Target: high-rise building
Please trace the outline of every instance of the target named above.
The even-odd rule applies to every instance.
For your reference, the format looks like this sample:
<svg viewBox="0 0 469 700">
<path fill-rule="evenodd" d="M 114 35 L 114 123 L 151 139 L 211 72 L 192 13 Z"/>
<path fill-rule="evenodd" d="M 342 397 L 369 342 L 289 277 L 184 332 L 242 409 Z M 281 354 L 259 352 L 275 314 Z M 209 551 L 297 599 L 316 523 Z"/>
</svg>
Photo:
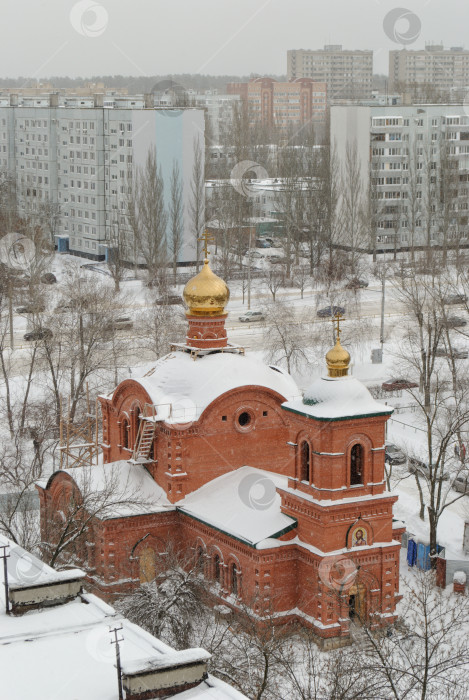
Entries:
<svg viewBox="0 0 469 700">
<path fill-rule="evenodd" d="M 164 194 L 166 205 L 170 199 L 170 179 L 174 163 L 178 163 L 183 190 L 184 212 L 184 241 L 180 254 L 180 262 L 195 260 L 194 237 L 188 212 L 194 154 L 194 139 L 199 138 L 200 147 L 204 148 L 204 116 L 200 109 L 155 109 L 152 102 L 142 96 L 119 97 L 103 95 L 67 97 L 52 94 L 19 98 L 13 94 L 0 99 L 0 169 L 15 177 L 19 215 L 34 217 L 47 202 L 57 206 L 58 218 L 55 236 L 69 238 L 69 251 L 94 259 L 102 258 L 116 225 L 123 227 L 127 250 L 126 257 L 132 261 L 133 249 L 132 232 L 125 217 L 129 175 L 144 164 L 149 150 L 155 148 L 164 183 Z"/>
<path fill-rule="evenodd" d="M 377 228 L 377 249 L 405 249 L 410 247 L 467 245 L 469 236 L 469 116 L 464 105 L 443 105 L 386 106 L 331 106 L 330 137 L 335 147 L 340 167 L 344 169 L 349 147 L 356 149 L 356 158 L 360 166 L 360 174 L 363 194 L 372 186 Z"/>
<path fill-rule="evenodd" d="M 326 117 L 327 88 L 325 82 L 316 82 L 308 78 L 295 79 L 288 82 L 279 82 L 271 78 L 255 78 L 246 83 L 228 83 L 227 88 L 227 93 L 240 95 L 247 105 L 249 124 L 252 127 L 259 125 L 278 128 L 282 133 L 286 133 L 293 129 L 301 127 L 309 123 L 324 122 Z"/>
<path fill-rule="evenodd" d="M 422 50 L 401 49 L 389 52 L 389 90 L 401 90 L 408 86 L 426 85 L 437 91 L 450 93 L 451 90 L 469 88 L 469 50 L 465 50 L 461 47 L 453 47 L 445 50 L 442 44 L 428 45 Z"/>
<path fill-rule="evenodd" d="M 341 45 L 325 45 L 324 49 L 314 50 L 288 50 L 287 55 L 287 74 L 289 81 L 298 78 L 309 78 L 318 82 L 325 82 L 327 86 L 327 96 L 330 103 L 335 100 L 350 99 L 371 98 L 372 92 L 373 62 L 373 52 L 369 50 L 344 50 Z"/>
</svg>

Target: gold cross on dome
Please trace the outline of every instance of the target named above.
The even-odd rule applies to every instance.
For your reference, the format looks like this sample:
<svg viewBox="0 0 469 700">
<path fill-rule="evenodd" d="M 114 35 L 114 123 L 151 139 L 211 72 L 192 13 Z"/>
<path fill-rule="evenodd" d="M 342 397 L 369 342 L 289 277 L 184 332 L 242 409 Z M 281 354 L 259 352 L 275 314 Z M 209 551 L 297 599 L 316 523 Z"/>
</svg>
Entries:
<svg viewBox="0 0 469 700">
<path fill-rule="evenodd" d="M 335 325 L 336 323 L 336 339 L 340 341 L 340 335 L 341 331 L 340 326 L 340 320 L 344 320 L 344 316 L 341 315 L 339 311 L 335 314 L 335 315 L 332 320 Z"/>
<path fill-rule="evenodd" d="M 209 241 L 215 241 L 214 236 L 210 234 L 206 229 L 199 239 L 197 240 L 202 241 L 204 241 L 204 247 L 203 245 L 205 259 L 207 260 L 209 255 L 208 246 Z"/>
</svg>

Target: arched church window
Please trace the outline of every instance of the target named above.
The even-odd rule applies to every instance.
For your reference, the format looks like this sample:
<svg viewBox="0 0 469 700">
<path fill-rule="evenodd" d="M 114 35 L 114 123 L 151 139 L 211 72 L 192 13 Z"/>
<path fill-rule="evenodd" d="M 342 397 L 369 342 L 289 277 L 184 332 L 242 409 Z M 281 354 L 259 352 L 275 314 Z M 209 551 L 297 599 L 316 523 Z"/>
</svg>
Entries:
<svg viewBox="0 0 469 700">
<path fill-rule="evenodd" d="M 128 420 L 124 419 L 122 422 L 122 445 L 123 447 L 128 449 L 129 447 L 129 433 L 130 425 Z"/>
<path fill-rule="evenodd" d="M 300 449 L 300 458 L 301 462 L 300 467 L 301 469 L 300 480 L 309 482 L 311 474 L 311 455 L 310 446 L 307 441 L 302 441 Z"/>
<path fill-rule="evenodd" d="M 363 484 L 363 471 L 364 463 L 363 446 L 358 443 L 352 446 L 350 456 L 350 484 L 353 485 Z"/>
<path fill-rule="evenodd" d="M 238 571 L 235 563 L 233 563 L 230 568 L 231 589 L 231 593 L 235 596 L 239 595 L 238 594 Z"/>
<path fill-rule="evenodd" d="M 216 582 L 220 582 L 221 570 L 220 558 L 218 554 L 214 556 L 214 579 Z"/>
<path fill-rule="evenodd" d="M 196 550 L 196 571 L 201 574 L 203 575 L 204 571 L 204 553 L 203 548 L 199 545 Z"/>
<path fill-rule="evenodd" d="M 133 445 L 137 438 L 140 422 L 140 409 L 139 405 L 135 405 L 131 412 L 131 424 L 129 440 L 129 444 Z"/>
<path fill-rule="evenodd" d="M 155 551 L 151 547 L 147 547 L 142 550 L 139 558 L 140 570 L 140 583 L 150 583 L 155 579 L 156 575 L 156 558 Z"/>
</svg>

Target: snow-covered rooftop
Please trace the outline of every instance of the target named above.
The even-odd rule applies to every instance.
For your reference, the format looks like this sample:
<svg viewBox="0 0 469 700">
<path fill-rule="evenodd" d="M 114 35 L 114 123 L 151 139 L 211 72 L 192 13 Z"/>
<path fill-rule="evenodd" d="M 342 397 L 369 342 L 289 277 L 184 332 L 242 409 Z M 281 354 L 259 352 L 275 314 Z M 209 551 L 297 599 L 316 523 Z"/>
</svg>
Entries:
<svg viewBox="0 0 469 700">
<path fill-rule="evenodd" d="M 205 409 L 217 398 L 223 394 L 241 387 L 254 386 L 272 390 L 288 401 L 300 397 L 300 392 L 294 380 L 284 371 L 272 368 L 257 360 L 238 354 L 217 352 L 213 354 L 200 356 L 195 360 L 188 354 L 183 352 L 173 352 L 159 359 L 149 371 L 134 380 L 142 385 L 157 408 L 157 418 L 173 424 L 182 423 L 198 420 Z"/>
<path fill-rule="evenodd" d="M 197 649 L 178 652 L 119 615 L 114 609 L 95 596 L 86 593 L 65 604 L 30 611 L 19 617 L 5 615 L 4 585 L 0 585 L 0 655 L 1 697 L 10 700 L 51 700 L 56 697 L 65 700 L 110 700 L 117 698 L 116 663 L 115 647 L 111 643 L 110 627 L 123 626 L 118 635 L 124 639 L 120 646 L 123 671 L 127 668 L 134 672 L 153 664 L 155 668 L 177 666 L 185 660 L 207 659 L 209 655 L 203 650 Z M 247 700 L 244 695 L 209 675 L 207 679 L 191 690 L 173 696 L 181 700 Z M 25 568 L 31 561 L 41 564 L 41 576 L 68 581 L 68 572 L 54 571 L 21 548 L 10 542 L 10 557 L 7 561 L 10 581 L 23 579 L 16 566 L 22 561 Z M 0 544 L 9 544 L 5 538 L 0 538 Z M 31 570 L 27 568 L 26 575 L 31 575 Z"/>
<path fill-rule="evenodd" d="M 179 510 L 253 546 L 267 538 L 279 536 L 281 532 L 294 526 L 296 521 L 280 511 L 281 498 L 275 489 L 287 487 L 287 477 L 278 474 L 246 466 L 215 479 L 187 496 L 176 505 Z"/>
<path fill-rule="evenodd" d="M 143 465 L 131 463 L 123 460 L 109 463 L 61 470 L 67 474 L 75 481 L 81 492 L 89 501 L 90 509 L 96 512 L 96 517 L 102 519 L 122 517 L 150 513 L 155 513 L 175 508 L 167 498 L 165 491 L 158 485 Z M 47 482 L 37 482 L 41 487 L 45 488 Z"/>
<path fill-rule="evenodd" d="M 353 376 L 335 377 L 324 376 L 315 380 L 305 392 L 303 399 L 290 400 L 281 405 L 286 409 L 323 421 L 334 420 L 344 420 L 354 417 L 376 415 L 390 415 L 394 409 L 375 400 L 365 386 Z"/>
</svg>

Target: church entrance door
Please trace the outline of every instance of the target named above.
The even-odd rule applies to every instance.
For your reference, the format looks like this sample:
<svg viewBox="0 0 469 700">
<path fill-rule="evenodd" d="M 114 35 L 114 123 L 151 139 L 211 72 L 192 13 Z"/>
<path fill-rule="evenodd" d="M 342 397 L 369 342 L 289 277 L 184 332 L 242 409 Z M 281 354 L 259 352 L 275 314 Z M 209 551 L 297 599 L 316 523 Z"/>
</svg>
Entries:
<svg viewBox="0 0 469 700">
<path fill-rule="evenodd" d="M 364 622 L 366 617 L 365 586 L 362 583 L 351 587 L 349 593 L 349 615 L 350 619 L 360 624 Z"/>
</svg>

